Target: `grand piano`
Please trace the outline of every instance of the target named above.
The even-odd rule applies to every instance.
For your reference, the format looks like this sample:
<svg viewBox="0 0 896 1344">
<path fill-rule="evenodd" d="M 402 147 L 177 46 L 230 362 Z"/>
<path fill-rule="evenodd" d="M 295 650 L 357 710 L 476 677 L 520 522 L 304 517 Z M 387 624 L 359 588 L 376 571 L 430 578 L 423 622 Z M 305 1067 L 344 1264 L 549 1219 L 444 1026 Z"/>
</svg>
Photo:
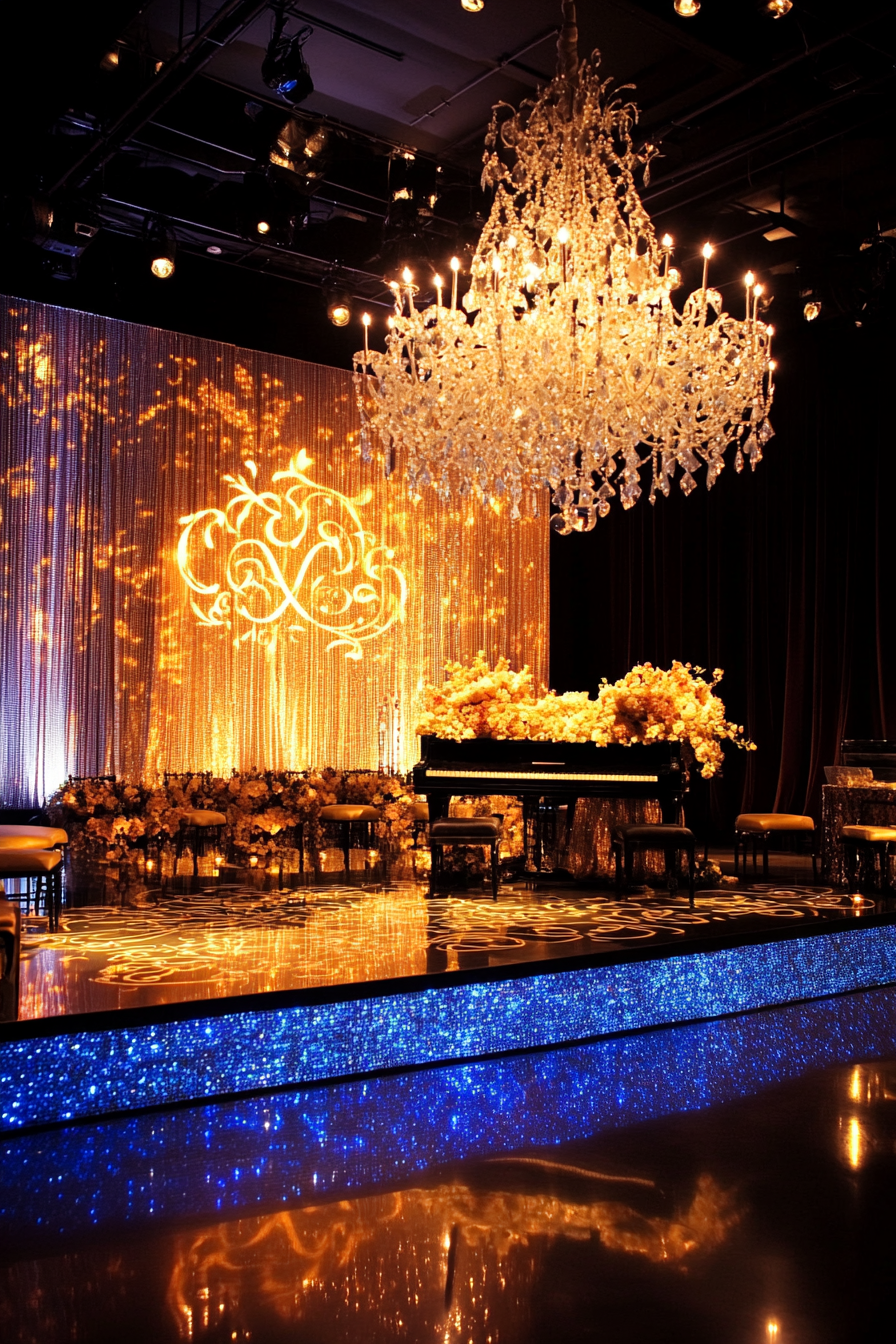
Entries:
<svg viewBox="0 0 896 1344">
<path fill-rule="evenodd" d="M 508 795 L 520 797 L 529 816 L 536 812 L 541 800 L 550 800 L 556 807 L 566 803 L 570 820 L 575 800 L 581 797 L 604 797 L 659 800 L 663 822 L 677 823 L 688 772 L 682 767 L 680 742 L 667 741 L 644 744 L 599 746 L 591 742 L 567 743 L 478 738 L 459 741 L 424 734 L 421 740 L 422 758 L 412 771 L 415 793 L 427 796 L 431 820 L 447 815 L 451 796 L 478 795 Z"/>
</svg>

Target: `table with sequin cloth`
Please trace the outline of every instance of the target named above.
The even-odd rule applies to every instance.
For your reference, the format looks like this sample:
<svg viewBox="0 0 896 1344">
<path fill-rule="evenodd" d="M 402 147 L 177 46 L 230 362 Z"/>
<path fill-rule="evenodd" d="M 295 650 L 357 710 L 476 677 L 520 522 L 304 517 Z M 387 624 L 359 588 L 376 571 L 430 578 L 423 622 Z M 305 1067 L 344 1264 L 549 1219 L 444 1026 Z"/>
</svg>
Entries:
<svg viewBox="0 0 896 1344">
<path fill-rule="evenodd" d="M 843 849 L 840 839 L 840 827 L 853 824 L 896 826 L 896 785 L 875 784 L 863 787 L 847 787 L 826 785 L 822 787 L 822 876 L 825 881 L 846 885 L 847 879 Z"/>
</svg>

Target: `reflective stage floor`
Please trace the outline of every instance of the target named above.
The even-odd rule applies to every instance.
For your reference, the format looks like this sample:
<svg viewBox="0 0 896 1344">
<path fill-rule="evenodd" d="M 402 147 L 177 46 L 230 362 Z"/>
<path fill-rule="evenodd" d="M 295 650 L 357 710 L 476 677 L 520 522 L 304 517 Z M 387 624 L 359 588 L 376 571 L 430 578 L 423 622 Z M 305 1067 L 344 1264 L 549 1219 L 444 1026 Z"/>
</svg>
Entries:
<svg viewBox="0 0 896 1344">
<path fill-rule="evenodd" d="M 881 990 L 519 1057 L 47 1131 L 0 1141 L 0 1335 L 6 1344 L 252 1341 L 256 1344 L 388 1344 L 576 1344 L 582 1340 L 622 1344 L 875 1344 L 891 1337 L 896 1302 L 896 989 Z"/>
<path fill-rule="evenodd" d="M 808 931 L 845 918 L 858 924 L 884 907 L 865 897 L 845 897 L 825 887 L 760 884 L 700 891 L 693 911 L 683 895 L 670 899 L 663 889 L 619 899 L 611 892 L 573 887 L 529 890 L 522 886 L 502 886 L 497 903 L 488 894 L 428 895 L 424 885 L 281 887 L 262 876 L 246 874 L 242 882 L 184 879 L 171 888 L 145 891 L 125 904 L 65 908 L 58 933 L 49 933 L 40 921 L 26 920 L 21 969 L 20 1016 L 29 1019 L 192 1001 L 206 1001 L 264 992 L 338 986 L 449 972 L 502 967 L 593 955 L 634 955 L 667 945 L 698 947 L 719 936 Z"/>
</svg>

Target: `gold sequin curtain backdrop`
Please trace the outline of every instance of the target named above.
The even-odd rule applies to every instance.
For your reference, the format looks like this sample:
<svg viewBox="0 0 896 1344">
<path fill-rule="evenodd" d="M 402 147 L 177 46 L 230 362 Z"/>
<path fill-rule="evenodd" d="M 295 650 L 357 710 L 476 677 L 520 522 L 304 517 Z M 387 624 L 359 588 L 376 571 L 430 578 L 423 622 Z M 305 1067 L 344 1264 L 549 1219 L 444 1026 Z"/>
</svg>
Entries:
<svg viewBox="0 0 896 1344">
<path fill-rule="evenodd" d="M 417 758 L 413 729 L 421 683 L 451 658 L 467 659 L 479 649 L 529 664 L 542 681 L 548 666 L 548 519 L 511 526 L 505 513 L 410 503 L 399 471 L 387 483 L 378 464 L 361 463 L 351 376 L 346 372 L 48 306 L 4 298 L 0 323 L 0 594 L 0 794 L 6 806 L 35 804 L 71 773 L 151 778 L 166 770 L 377 766 L 380 753 L 402 770 Z"/>
</svg>

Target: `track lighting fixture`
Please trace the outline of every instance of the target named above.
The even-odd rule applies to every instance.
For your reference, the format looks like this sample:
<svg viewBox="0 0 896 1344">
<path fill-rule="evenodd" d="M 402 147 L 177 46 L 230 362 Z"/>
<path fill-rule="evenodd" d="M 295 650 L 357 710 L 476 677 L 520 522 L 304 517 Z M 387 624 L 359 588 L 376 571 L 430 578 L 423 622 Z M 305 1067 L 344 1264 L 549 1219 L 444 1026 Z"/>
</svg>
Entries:
<svg viewBox="0 0 896 1344">
<path fill-rule="evenodd" d="M 151 231 L 149 247 L 150 263 L 150 268 L 153 275 L 161 279 L 168 279 L 174 274 L 175 268 L 176 245 L 174 239 L 170 237 L 161 225 L 157 224 Z"/>
<path fill-rule="evenodd" d="M 345 327 L 351 319 L 353 308 L 353 298 L 350 292 L 337 282 L 327 285 L 325 290 L 327 301 L 327 315 L 332 324 L 337 327 Z"/>
<path fill-rule="evenodd" d="M 313 93 L 314 85 L 303 52 L 303 45 L 314 29 L 307 25 L 292 36 L 284 36 L 285 8 L 281 4 L 276 11 L 271 39 L 261 69 L 262 78 L 267 87 L 275 91 L 286 101 L 293 105 L 299 104 Z"/>
</svg>

